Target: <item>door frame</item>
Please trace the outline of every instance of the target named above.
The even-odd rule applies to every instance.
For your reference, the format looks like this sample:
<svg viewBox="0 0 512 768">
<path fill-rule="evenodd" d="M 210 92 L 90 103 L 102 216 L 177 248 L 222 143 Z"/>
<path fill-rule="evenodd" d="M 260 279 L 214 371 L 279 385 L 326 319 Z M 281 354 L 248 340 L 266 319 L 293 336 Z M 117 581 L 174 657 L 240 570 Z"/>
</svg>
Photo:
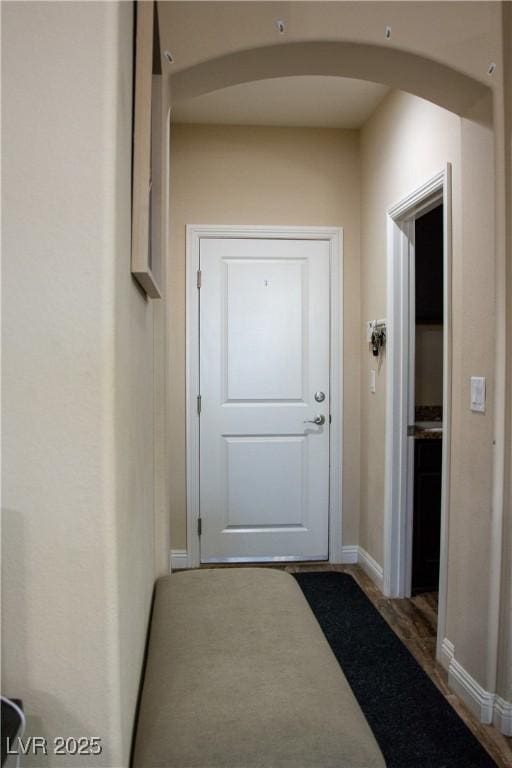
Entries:
<svg viewBox="0 0 512 768">
<path fill-rule="evenodd" d="M 323 240 L 328 241 L 330 252 L 330 413 L 332 420 L 330 427 L 329 504 L 329 563 L 342 563 L 342 470 L 343 448 L 342 440 L 343 394 L 343 228 L 334 227 L 212 225 L 187 225 L 186 230 L 186 425 L 187 455 L 186 483 L 187 487 L 187 546 L 186 567 L 195 568 L 200 566 L 200 546 L 197 525 L 200 507 L 199 438 L 199 417 L 196 398 L 200 392 L 199 367 L 199 299 L 198 278 L 200 243 L 202 238 L 234 238 Z"/>
<path fill-rule="evenodd" d="M 439 589 L 437 653 L 439 659 L 446 623 L 450 473 L 452 350 L 451 282 L 452 264 L 452 223 L 451 164 L 447 163 L 445 168 L 390 208 L 387 213 L 387 303 L 388 307 L 386 429 L 386 447 L 384 569 L 384 593 L 391 597 L 405 597 L 410 595 L 412 554 L 412 511 L 411 452 L 407 432 L 409 412 L 411 378 L 409 372 L 414 361 L 410 343 L 412 323 L 410 308 L 411 276 L 414 263 L 414 220 L 439 204 L 443 204 L 443 249 L 444 253 L 443 320 L 443 431 Z"/>
</svg>

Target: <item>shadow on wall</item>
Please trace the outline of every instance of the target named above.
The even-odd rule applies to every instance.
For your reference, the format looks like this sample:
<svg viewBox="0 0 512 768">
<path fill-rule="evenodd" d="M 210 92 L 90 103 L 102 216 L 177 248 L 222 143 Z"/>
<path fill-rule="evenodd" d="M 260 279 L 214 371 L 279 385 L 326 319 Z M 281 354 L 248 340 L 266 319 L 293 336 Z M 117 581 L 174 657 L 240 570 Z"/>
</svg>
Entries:
<svg viewBox="0 0 512 768">
<path fill-rule="evenodd" d="M 18 510 L 3 507 L 1 523 L 2 595 L 2 645 L 5 641 L 6 627 L 10 625 L 15 627 L 17 666 L 27 668 L 29 664 L 28 647 L 27 649 L 28 637 L 25 629 L 27 625 L 27 598 L 24 586 L 26 582 L 25 572 L 29 567 L 26 551 L 26 536 L 23 513 Z M 12 698 L 20 698 L 24 692 L 10 689 L 5 687 L 6 671 L 2 657 L 2 677 L 3 681 L 2 694 Z M 7 594 L 11 595 L 9 602 L 5 599 Z"/>
<path fill-rule="evenodd" d="M 2 512 L 1 550 L 2 564 L 2 642 L 8 625 L 10 637 L 16 640 L 15 650 L 11 645 L 11 662 L 15 656 L 16 669 L 26 669 L 33 681 L 38 679 L 38 665 L 53 665 L 54 659 L 63 652 L 56 632 L 53 654 L 46 657 L 39 662 L 31 651 L 31 642 L 35 643 L 37 638 L 31 637 L 26 628 L 35 624 L 31 618 L 31 608 L 24 586 L 28 581 L 27 571 L 32 567 L 27 557 L 26 530 L 23 514 L 20 510 L 3 507 Z M 48 732 L 44 725 L 48 712 L 52 712 L 52 721 L 60 724 L 59 736 L 66 738 L 94 735 L 90 733 L 89 723 L 82 722 L 68 709 L 62 706 L 62 700 L 48 691 L 31 686 L 30 691 L 12 689 L 5 681 L 9 679 L 9 672 L 2 659 L 2 696 L 22 699 L 27 722 L 25 736 L 35 736 L 42 737 L 47 745 L 47 755 L 39 748 L 35 754 L 28 753 L 22 758 L 25 768 L 44 768 L 48 766 L 61 766 L 65 768 L 70 764 L 70 755 L 55 756 L 53 740 L 56 734 Z M 91 755 L 73 755 L 72 766 L 91 766 Z M 102 738 L 102 765 L 111 765 L 108 739 Z M 73 657 L 67 660 L 70 667 L 80 665 L 81 659 L 78 651 Z M 55 558 L 59 558 L 59 542 L 56 537 L 55 548 Z M 76 697 L 80 699 L 81 691 L 76 690 Z M 4 599 L 8 593 L 10 600 Z"/>
</svg>

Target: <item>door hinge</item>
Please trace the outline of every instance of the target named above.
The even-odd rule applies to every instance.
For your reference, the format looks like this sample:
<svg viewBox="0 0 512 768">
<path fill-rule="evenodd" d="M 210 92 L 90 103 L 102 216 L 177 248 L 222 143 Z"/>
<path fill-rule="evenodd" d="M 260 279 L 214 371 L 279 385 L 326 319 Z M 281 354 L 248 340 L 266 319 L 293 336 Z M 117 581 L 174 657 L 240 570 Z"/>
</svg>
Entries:
<svg viewBox="0 0 512 768">
<path fill-rule="evenodd" d="M 197 522 L 197 530 L 198 536 L 201 536 L 202 534 L 202 518 L 200 517 L 198 517 Z"/>
<path fill-rule="evenodd" d="M 200 393 L 198 396 L 197 394 L 197 412 L 199 416 L 201 414 L 201 410 L 202 400 Z"/>
<path fill-rule="evenodd" d="M 199 289 L 201 288 L 202 276 L 202 272 L 199 268 L 199 270 L 197 270 L 197 289 Z"/>
</svg>

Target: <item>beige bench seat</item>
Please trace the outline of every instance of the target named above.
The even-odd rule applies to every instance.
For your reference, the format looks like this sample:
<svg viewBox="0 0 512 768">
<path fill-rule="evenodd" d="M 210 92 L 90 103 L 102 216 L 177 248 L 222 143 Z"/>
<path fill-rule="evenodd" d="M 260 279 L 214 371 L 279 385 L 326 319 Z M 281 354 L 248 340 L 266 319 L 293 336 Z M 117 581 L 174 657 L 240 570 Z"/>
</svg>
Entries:
<svg viewBox="0 0 512 768">
<path fill-rule="evenodd" d="M 262 568 L 188 571 L 160 579 L 157 584 L 146 669 L 134 751 L 134 768 L 380 768 L 386 764 L 365 718 L 315 618 L 294 578 L 284 572 Z"/>
</svg>

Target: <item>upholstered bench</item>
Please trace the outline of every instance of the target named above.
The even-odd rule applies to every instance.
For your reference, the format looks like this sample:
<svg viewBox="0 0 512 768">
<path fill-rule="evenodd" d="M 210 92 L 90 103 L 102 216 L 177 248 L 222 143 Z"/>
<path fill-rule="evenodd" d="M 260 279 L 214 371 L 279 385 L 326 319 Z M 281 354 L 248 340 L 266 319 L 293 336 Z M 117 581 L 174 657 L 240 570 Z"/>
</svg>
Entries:
<svg viewBox="0 0 512 768">
<path fill-rule="evenodd" d="M 315 618 L 294 578 L 284 572 L 262 568 L 187 571 L 160 579 L 157 584 L 145 675 L 135 742 L 133 768 L 382 768 L 386 764 L 363 714 Z"/>
</svg>

